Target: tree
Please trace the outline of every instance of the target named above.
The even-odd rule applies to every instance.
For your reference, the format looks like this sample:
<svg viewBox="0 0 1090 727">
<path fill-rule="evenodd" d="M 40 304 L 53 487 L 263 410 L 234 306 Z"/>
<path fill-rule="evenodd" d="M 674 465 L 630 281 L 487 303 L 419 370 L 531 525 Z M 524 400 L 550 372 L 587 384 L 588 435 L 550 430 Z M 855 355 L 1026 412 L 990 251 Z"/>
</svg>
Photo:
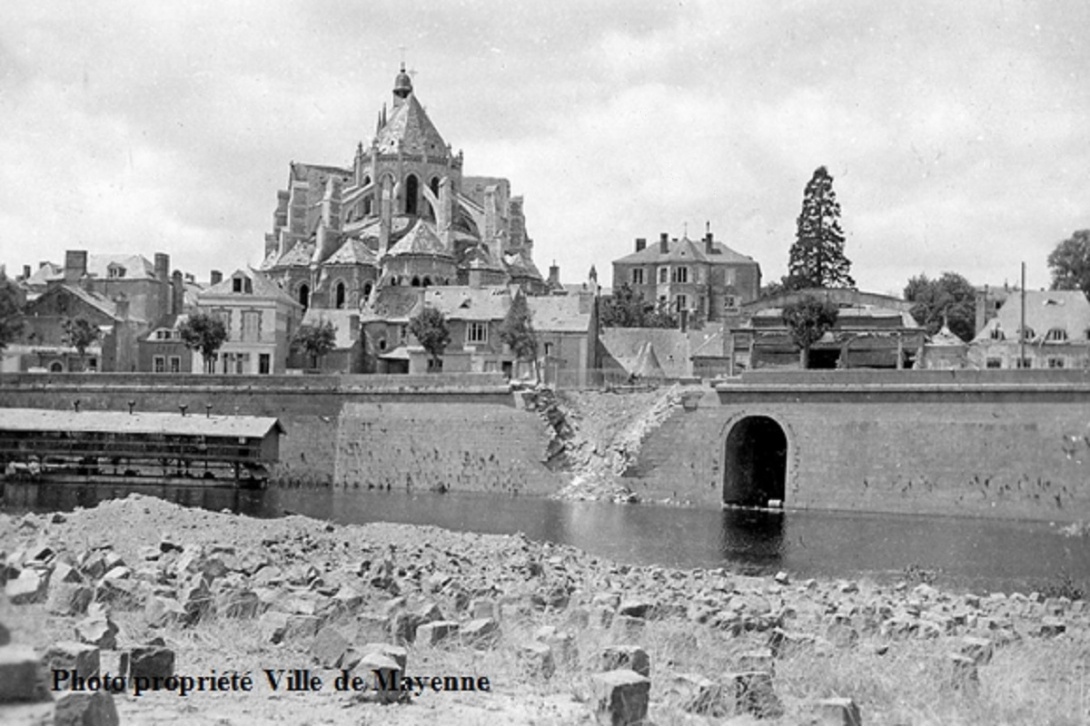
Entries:
<svg viewBox="0 0 1090 727">
<path fill-rule="evenodd" d="M 926 327 L 929 334 L 934 336 L 946 323 L 952 332 L 965 341 L 972 340 L 976 332 L 976 291 L 966 278 L 953 272 L 944 272 L 939 278 L 933 280 L 922 274 L 910 278 L 904 290 L 904 298 L 908 301 L 915 303 L 910 312 L 918 324 Z"/>
<path fill-rule="evenodd" d="M 525 295 L 517 294 L 514 299 L 499 329 L 499 334 L 501 341 L 509 346 L 518 361 L 532 361 L 535 379 L 540 379 L 540 375 L 537 358 L 538 344 L 537 336 L 532 324 L 532 315 Z"/>
<path fill-rule="evenodd" d="M 63 337 L 64 343 L 76 349 L 80 362 L 81 370 L 86 368 L 85 363 L 86 350 L 101 338 L 101 331 L 98 327 L 84 318 L 66 318 L 63 322 Z"/>
<path fill-rule="evenodd" d="M 204 312 L 200 312 L 189 316 L 179 327 L 179 334 L 184 344 L 188 349 L 199 351 L 203 360 L 205 373 L 212 373 L 214 369 L 214 363 L 217 352 L 228 337 L 226 326 L 221 319 Z"/>
<path fill-rule="evenodd" d="M 790 289 L 837 287 L 854 287 L 855 283 L 849 273 L 851 264 L 844 254 L 844 235 L 840 226 L 841 209 L 832 186 L 833 179 L 824 166 L 818 168 L 805 188 L 802 209 L 797 221 L 797 237 L 789 252 L 789 273 L 783 283 Z"/>
<path fill-rule="evenodd" d="M 1049 255 L 1047 260 L 1052 276 L 1051 288 L 1055 290 L 1081 290 L 1090 298 L 1090 230 L 1078 230 L 1069 238 L 1059 243 Z"/>
<path fill-rule="evenodd" d="M 20 307 L 20 296 L 15 284 L 0 269 L 0 353 L 18 337 L 22 330 L 23 324 Z"/>
<path fill-rule="evenodd" d="M 442 364 L 441 356 L 446 347 L 452 341 L 449 326 L 442 312 L 435 308 L 425 307 L 419 314 L 410 320 L 409 329 L 412 334 L 431 357 L 431 370 L 440 371 Z"/>
<path fill-rule="evenodd" d="M 838 308 L 829 301 L 807 295 L 785 306 L 782 311 L 782 320 L 788 328 L 793 342 L 800 351 L 800 364 L 803 369 L 809 368 L 809 355 L 811 346 L 819 340 L 826 332 L 834 327 L 838 314 Z"/>
<path fill-rule="evenodd" d="M 292 345 L 302 349 L 311 358 L 312 368 L 318 368 L 321 359 L 335 348 L 337 329 L 330 320 L 321 320 L 316 324 L 309 324 L 301 325 L 295 332 L 292 338 Z"/>
<path fill-rule="evenodd" d="M 646 301 L 641 294 L 635 291 L 625 282 L 609 296 L 602 300 L 599 312 L 599 320 L 601 327 L 626 328 L 650 327 L 673 328 L 677 326 L 677 319 L 664 303 L 656 304 Z"/>
</svg>

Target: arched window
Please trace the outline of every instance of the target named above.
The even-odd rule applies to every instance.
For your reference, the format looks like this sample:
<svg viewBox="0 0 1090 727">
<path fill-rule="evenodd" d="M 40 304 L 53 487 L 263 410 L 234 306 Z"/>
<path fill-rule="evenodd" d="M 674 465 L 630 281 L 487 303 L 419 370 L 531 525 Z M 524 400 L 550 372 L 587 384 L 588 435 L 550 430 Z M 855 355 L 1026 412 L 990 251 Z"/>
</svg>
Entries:
<svg viewBox="0 0 1090 727">
<path fill-rule="evenodd" d="M 431 285 L 433 283 L 432 282 L 429 276 L 425 276 L 423 279 L 422 283 L 423 287 L 427 287 Z"/>
<path fill-rule="evenodd" d="M 412 279 L 411 284 L 412 287 L 420 287 L 420 280 L 418 276 L 414 276 Z"/>
<path fill-rule="evenodd" d="M 368 196 L 363 199 L 363 212 L 364 216 L 368 216 L 372 214 L 372 204 L 373 202 L 372 197 Z"/>
<path fill-rule="evenodd" d="M 438 198 L 439 194 L 439 187 L 440 181 L 438 177 L 433 177 L 430 182 L 429 186 L 434 195 Z"/>
<path fill-rule="evenodd" d="M 415 175 L 409 175 L 405 183 L 405 213 L 409 215 L 417 215 L 419 190 L 419 181 Z"/>
<path fill-rule="evenodd" d="M 369 186 L 371 183 L 371 178 L 369 175 L 365 175 L 363 179 L 362 186 L 365 187 Z"/>
<path fill-rule="evenodd" d="M 362 291 L 363 298 L 365 299 L 369 297 L 373 289 L 373 284 L 369 281 L 364 284 Z"/>
<path fill-rule="evenodd" d="M 344 308 L 346 301 L 346 287 L 343 282 L 339 281 L 336 286 L 335 291 L 335 306 L 338 310 Z"/>
<path fill-rule="evenodd" d="M 51 373 L 61 373 L 64 371 L 64 367 L 62 363 L 58 361 L 51 362 L 51 364 L 49 369 Z"/>
<path fill-rule="evenodd" d="M 310 293 L 309 286 L 304 283 L 298 288 L 298 302 L 305 308 L 309 307 L 309 299 Z"/>
</svg>

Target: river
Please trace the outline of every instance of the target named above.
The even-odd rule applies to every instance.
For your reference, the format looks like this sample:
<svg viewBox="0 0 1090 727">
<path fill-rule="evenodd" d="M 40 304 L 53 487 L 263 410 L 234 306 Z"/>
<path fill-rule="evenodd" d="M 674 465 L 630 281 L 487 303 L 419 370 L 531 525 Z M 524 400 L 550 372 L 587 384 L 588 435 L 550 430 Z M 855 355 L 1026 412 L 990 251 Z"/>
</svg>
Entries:
<svg viewBox="0 0 1090 727">
<path fill-rule="evenodd" d="M 531 539 L 571 545 L 597 555 L 626 563 L 687 568 L 728 566 L 759 574 L 786 570 L 797 578 L 816 576 L 838 578 L 870 577 L 883 581 L 899 580 L 907 573 L 935 575 L 935 584 L 978 591 L 1033 591 L 1068 578 L 1085 589 L 1090 588 L 1090 536 L 1072 537 L 1062 534 L 1058 525 L 1045 522 L 803 511 L 778 514 L 559 501 L 532 497 L 282 488 L 254 491 L 149 486 L 134 489 L 187 505 L 266 518 L 294 513 L 341 523 L 399 522 L 486 533 L 523 533 Z M 128 490 L 115 486 L 55 486 L 7 484 L 4 509 L 10 512 L 70 510 L 78 506 L 89 507 L 104 498 L 124 496 Z"/>
</svg>

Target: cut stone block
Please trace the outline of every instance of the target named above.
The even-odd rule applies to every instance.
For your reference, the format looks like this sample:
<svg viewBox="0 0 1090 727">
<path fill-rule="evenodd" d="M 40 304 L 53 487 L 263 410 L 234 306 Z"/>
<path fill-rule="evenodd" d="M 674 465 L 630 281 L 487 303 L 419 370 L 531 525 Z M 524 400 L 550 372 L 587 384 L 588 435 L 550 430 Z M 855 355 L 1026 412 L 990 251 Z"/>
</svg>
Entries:
<svg viewBox="0 0 1090 727">
<path fill-rule="evenodd" d="M 104 612 L 98 612 L 77 623 L 75 630 L 76 638 L 81 642 L 91 644 L 102 649 L 116 649 L 117 641 L 118 627 Z"/>
<path fill-rule="evenodd" d="M 416 633 L 416 643 L 429 646 L 435 645 L 458 633 L 459 627 L 458 623 L 451 621 L 442 620 L 438 621 L 429 622 L 419 626 Z"/>
<path fill-rule="evenodd" d="M 56 702 L 54 724 L 59 725 L 119 725 L 120 721 L 113 696 L 106 692 L 99 691 L 87 693 L 70 693 L 62 697 Z"/>
<path fill-rule="evenodd" d="M 44 601 L 47 593 L 47 579 L 35 569 L 28 568 L 21 571 L 17 578 L 8 581 L 5 587 L 6 595 L 12 605 L 20 605 Z"/>
<path fill-rule="evenodd" d="M 170 649 L 159 646 L 145 646 L 132 649 L 130 657 L 130 672 L 132 677 L 165 678 L 173 675 L 175 668 L 175 653 Z"/>
<path fill-rule="evenodd" d="M 54 669 L 61 669 L 78 672 L 80 676 L 87 677 L 98 674 L 100 670 L 100 650 L 95 646 L 74 641 L 62 641 L 54 644 L 47 649 L 42 660 L 46 668 L 47 672 Z"/>
<path fill-rule="evenodd" d="M 402 673 L 398 662 L 383 653 L 372 652 L 364 655 L 357 666 L 357 671 L 362 672 L 372 687 L 371 692 L 366 694 L 383 703 L 392 703 L 400 700 L 404 693 L 397 688 Z M 383 684 L 387 685 L 388 689 L 382 689 Z"/>
<path fill-rule="evenodd" d="M 15 645 L 0 649 L 0 704 L 19 702 L 32 702 L 40 700 L 40 661 L 31 647 Z"/>
<path fill-rule="evenodd" d="M 532 675 L 550 678 L 555 672 L 555 663 L 552 650 L 548 645 L 535 641 L 531 641 L 520 644 L 515 654 L 523 669 Z"/>
<path fill-rule="evenodd" d="M 67 582 L 59 582 L 53 584 L 49 589 L 46 608 L 51 613 L 63 616 L 77 616 L 85 613 L 93 599 L 94 591 L 88 586 L 77 583 Z"/>
<path fill-rule="evenodd" d="M 858 726 L 862 724 L 860 709 L 856 703 L 850 698 L 830 698 L 817 701 L 812 705 L 813 717 L 810 724 L 822 725 Z"/>
<path fill-rule="evenodd" d="M 377 653 L 382 654 L 392 659 L 397 663 L 403 674 L 405 673 L 407 666 L 408 651 L 403 647 L 386 643 L 366 643 L 361 649 L 362 653 L 366 654 Z"/>
<path fill-rule="evenodd" d="M 480 618 L 467 622 L 460 631 L 464 643 L 484 645 L 493 640 L 499 635 L 498 623 L 492 618 Z"/>
<path fill-rule="evenodd" d="M 390 632 L 388 619 L 384 616 L 376 613 L 365 612 L 358 615 L 356 619 L 356 631 L 355 640 L 359 642 L 378 641 L 385 640 L 388 636 Z"/>
<path fill-rule="evenodd" d="M 331 626 L 326 626 L 317 633 L 310 647 L 310 653 L 320 665 L 326 668 L 334 669 L 341 668 L 344 664 L 346 656 L 351 649 L 351 645 L 346 635 L 338 628 Z"/>
<path fill-rule="evenodd" d="M 638 646 L 632 645 L 612 645 L 604 648 L 601 653 L 600 668 L 604 671 L 609 671 L 626 669 L 631 670 L 645 677 L 650 677 L 650 664 L 649 657 L 645 650 Z"/>
<path fill-rule="evenodd" d="M 646 719 L 651 681 L 648 678 L 628 669 L 623 669 L 596 674 L 591 677 L 591 705 L 595 718 L 599 724 L 616 725 L 630 725 L 642 723 Z"/>
<path fill-rule="evenodd" d="M 680 709 L 695 714 L 716 717 L 723 716 L 730 713 L 730 706 L 725 701 L 722 686 L 698 674 L 680 674 L 674 677 L 670 691 L 678 695 Z"/>
<path fill-rule="evenodd" d="M 970 658 L 979 666 L 989 664 L 994 653 L 994 644 L 990 639 L 979 637 L 967 636 L 962 638 L 962 642 L 960 650 L 961 654 Z"/>
</svg>

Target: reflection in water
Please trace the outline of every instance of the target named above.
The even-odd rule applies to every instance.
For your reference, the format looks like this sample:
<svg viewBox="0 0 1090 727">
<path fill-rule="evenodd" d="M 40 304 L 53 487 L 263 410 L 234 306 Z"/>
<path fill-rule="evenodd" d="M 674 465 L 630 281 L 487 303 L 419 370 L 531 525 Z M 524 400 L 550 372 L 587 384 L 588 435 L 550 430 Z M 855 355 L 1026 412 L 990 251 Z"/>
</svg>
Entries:
<svg viewBox="0 0 1090 727">
<path fill-rule="evenodd" d="M 1081 583 L 1090 583 L 1090 558 L 1086 556 L 1087 539 L 1063 537 L 1050 524 L 1041 522 L 902 516 L 852 513 L 726 511 L 559 501 L 538 498 L 480 495 L 272 488 L 264 492 L 213 488 L 19 485 L 7 484 L 3 509 L 50 511 L 92 506 L 99 501 L 136 491 L 194 507 L 237 512 L 256 517 L 278 517 L 289 512 L 348 524 L 384 521 L 437 526 L 455 530 L 489 533 L 523 533 L 531 539 L 573 545 L 596 555 L 627 563 L 687 568 L 729 566 L 757 572 L 787 571 L 799 578 L 820 575 L 847 579 L 861 575 L 896 580 L 910 565 L 937 573 L 940 583 L 980 590 L 1030 590 L 1065 573 Z"/>
</svg>

